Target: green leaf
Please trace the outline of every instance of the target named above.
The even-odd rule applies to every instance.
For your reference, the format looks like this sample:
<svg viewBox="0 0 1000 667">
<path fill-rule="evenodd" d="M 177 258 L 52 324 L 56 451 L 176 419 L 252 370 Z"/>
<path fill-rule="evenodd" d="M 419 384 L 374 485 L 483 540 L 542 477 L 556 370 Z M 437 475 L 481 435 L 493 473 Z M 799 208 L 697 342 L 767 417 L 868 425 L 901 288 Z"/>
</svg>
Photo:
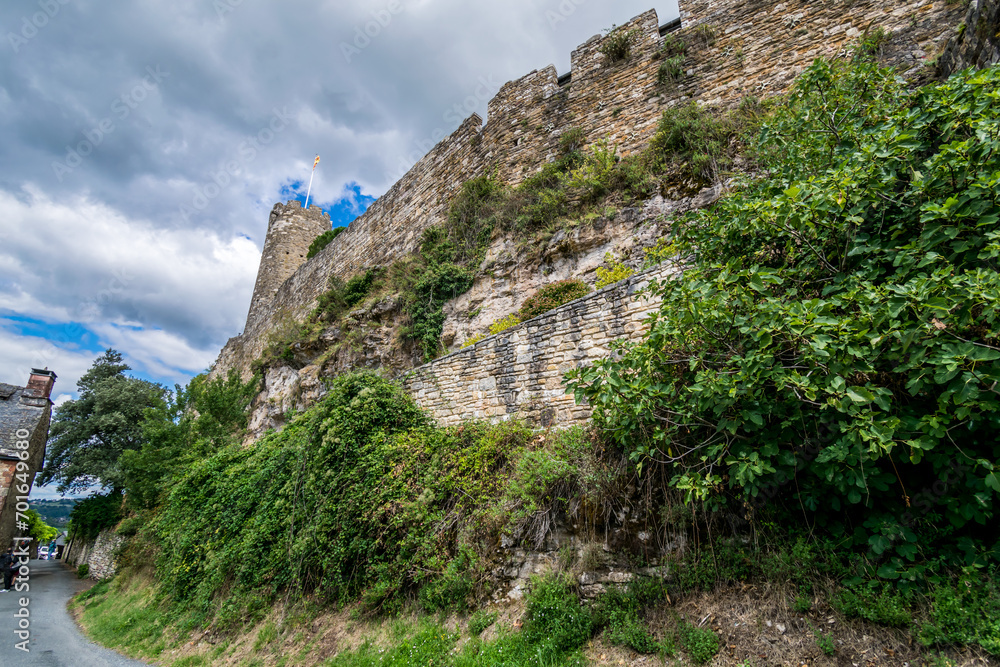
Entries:
<svg viewBox="0 0 1000 667">
<path fill-rule="evenodd" d="M 847 396 L 856 403 L 863 404 L 869 403 L 875 400 L 875 396 L 871 391 L 864 387 L 849 387 L 847 390 Z"/>
<path fill-rule="evenodd" d="M 891 541 L 883 535 L 872 535 L 869 539 L 869 544 L 875 554 L 880 555 L 891 546 Z"/>
<path fill-rule="evenodd" d="M 984 478 L 987 486 L 1000 495 L 1000 480 L 996 472 L 992 472 Z"/>
<path fill-rule="evenodd" d="M 898 579 L 900 575 L 895 566 L 891 563 L 885 563 L 877 571 L 877 576 L 883 579 L 893 580 Z"/>
</svg>

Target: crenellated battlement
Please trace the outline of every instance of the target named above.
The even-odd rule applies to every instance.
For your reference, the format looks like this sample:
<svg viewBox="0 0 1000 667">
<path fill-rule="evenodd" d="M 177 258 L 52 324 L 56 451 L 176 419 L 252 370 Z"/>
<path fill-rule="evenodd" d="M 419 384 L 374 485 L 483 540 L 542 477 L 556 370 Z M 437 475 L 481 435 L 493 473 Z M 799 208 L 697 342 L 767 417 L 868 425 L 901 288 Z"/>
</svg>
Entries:
<svg viewBox="0 0 1000 667">
<path fill-rule="evenodd" d="M 620 27 L 636 34 L 629 58 L 610 64 L 601 49 L 607 37 L 595 36 L 571 52 L 571 72 L 561 75 L 550 65 L 505 84 L 489 103 L 487 124 L 474 114 L 421 158 L 379 199 L 316 257 L 296 265 L 293 250 L 321 231 L 316 220 L 304 218 L 296 235 L 276 229 L 273 249 L 270 228 L 245 332 L 228 343 L 217 363 L 217 372 L 236 367 L 245 371 L 264 348 L 266 336 L 283 320 L 303 318 L 325 288 L 331 274 L 346 278 L 370 266 L 385 265 L 415 250 L 425 229 L 444 220 L 452 198 L 466 180 L 494 170 L 510 184 L 517 184 L 557 156 L 559 137 L 570 129 L 581 129 L 588 144 L 607 139 L 623 156 L 646 147 L 665 111 L 693 102 L 726 107 L 750 96 L 762 97 L 784 92 L 797 74 L 816 58 L 843 55 L 864 34 L 880 27 L 891 34 L 883 60 L 912 78 L 934 71 L 934 60 L 954 38 L 967 8 L 941 0 L 680 0 L 681 23 L 662 24 L 655 10 L 646 11 Z M 684 40 L 688 45 L 679 79 L 665 83 L 658 80 L 664 38 Z M 294 214 L 285 208 L 279 217 Z M 948 61 L 963 62 L 958 55 Z"/>
</svg>

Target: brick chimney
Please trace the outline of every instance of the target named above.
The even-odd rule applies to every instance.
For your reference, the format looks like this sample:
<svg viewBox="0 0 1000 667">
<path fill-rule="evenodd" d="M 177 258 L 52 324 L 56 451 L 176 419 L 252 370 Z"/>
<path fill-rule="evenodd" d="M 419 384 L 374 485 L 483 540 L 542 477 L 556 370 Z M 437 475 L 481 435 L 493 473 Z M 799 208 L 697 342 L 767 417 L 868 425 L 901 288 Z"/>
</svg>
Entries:
<svg viewBox="0 0 1000 667">
<path fill-rule="evenodd" d="M 47 369 L 40 370 L 33 368 L 26 388 L 25 395 L 31 398 L 42 399 L 49 399 L 54 383 L 57 378 L 55 373 Z"/>
</svg>

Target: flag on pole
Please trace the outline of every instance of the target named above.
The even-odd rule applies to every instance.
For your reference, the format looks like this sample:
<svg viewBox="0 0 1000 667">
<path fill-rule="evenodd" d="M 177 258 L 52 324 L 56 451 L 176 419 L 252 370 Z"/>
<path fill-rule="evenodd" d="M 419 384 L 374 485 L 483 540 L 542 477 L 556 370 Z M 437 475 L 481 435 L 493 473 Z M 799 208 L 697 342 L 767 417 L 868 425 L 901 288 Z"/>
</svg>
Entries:
<svg viewBox="0 0 1000 667">
<path fill-rule="evenodd" d="M 304 209 L 308 210 L 308 204 L 315 170 L 320 161 L 320 156 L 317 154 L 314 161 L 311 173 Z"/>
</svg>

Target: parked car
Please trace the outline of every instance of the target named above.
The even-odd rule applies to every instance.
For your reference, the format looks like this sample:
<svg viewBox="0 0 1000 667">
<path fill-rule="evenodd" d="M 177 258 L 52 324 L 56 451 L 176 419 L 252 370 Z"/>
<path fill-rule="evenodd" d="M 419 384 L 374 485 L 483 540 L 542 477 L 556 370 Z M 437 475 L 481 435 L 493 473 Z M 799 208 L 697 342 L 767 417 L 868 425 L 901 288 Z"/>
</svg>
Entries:
<svg viewBox="0 0 1000 667">
<path fill-rule="evenodd" d="M 49 548 L 46 546 L 44 546 L 39 548 L 38 555 L 39 560 L 47 560 L 49 556 Z"/>
</svg>

